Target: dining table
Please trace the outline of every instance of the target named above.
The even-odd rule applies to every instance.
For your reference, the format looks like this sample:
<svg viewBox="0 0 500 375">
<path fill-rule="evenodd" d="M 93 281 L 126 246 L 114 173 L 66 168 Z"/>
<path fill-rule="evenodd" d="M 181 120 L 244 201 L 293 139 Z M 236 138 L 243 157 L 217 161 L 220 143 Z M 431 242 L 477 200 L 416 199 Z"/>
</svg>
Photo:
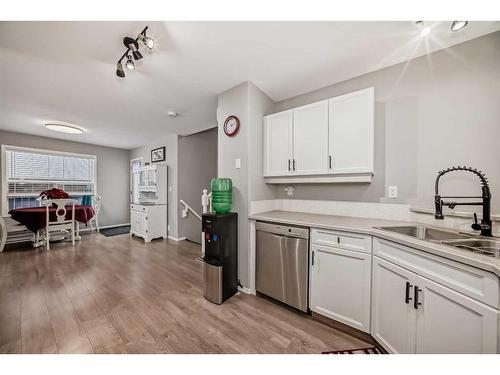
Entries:
<svg viewBox="0 0 500 375">
<path fill-rule="evenodd" d="M 34 243 L 34 247 L 37 247 L 41 245 L 39 240 L 40 236 L 40 231 L 46 228 L 47 223 L 46 214 L 46 207 L 30 207 L 28 208 L 21 208 L 13 209 L 8 212 L 12 219 L 20 223 L 36 235 L 36 239 Z M 86 224 L 94 217 L 95 213 L 93 206 L 79 205 L 74 205 L 75 215 L 75 221 L 81 223 Z M 57 221 L 56 207 L 49 207 L 49 222 Z M 65 219 L 67 220 L 71 220 L 73 207 L 67 205 Z M 79 234 L 79 225 L 76 225 L 76 234 L 75 239 L 80 240 L 81 238 Z"/>
</svg>

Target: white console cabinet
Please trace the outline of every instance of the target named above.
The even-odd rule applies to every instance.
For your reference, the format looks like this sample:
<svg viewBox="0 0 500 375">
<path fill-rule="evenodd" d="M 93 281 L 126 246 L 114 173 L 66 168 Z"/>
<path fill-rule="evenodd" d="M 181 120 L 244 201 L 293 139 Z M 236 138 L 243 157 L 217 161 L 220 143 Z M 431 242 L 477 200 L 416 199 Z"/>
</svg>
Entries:
<svg viewBox="0 0 500 375">
<path fill-rule="evenodd" d="M 130 234 L 143 238 L 146 242 L 150 242 L 152 239 L 159 238 L 167 239 L 167 212 L 166 205 L 151 205 L 131 204 L 131 229 Z"/>
</svg>

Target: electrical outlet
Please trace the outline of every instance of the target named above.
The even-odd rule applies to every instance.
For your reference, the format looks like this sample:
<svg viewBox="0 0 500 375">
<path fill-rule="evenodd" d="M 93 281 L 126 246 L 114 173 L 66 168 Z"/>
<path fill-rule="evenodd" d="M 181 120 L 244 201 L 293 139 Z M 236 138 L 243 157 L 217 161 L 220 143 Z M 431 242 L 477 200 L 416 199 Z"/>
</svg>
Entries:
<svg viewBox="0 0 500 375">
<path fill-rule="evenodd" d="M 398 198 L 398 186 L 388 186 L 388 198 Z"/>
<path fill-rule="evenodd" d="M 167 226 L 167 231 L 170 232 L 171 228 L 170 229 L 170 225 Z"/>
<path fill-rule="evenodd" d="M 235 161 L 235 168 L 237 169 L 241 169 L 241 160 L 240 158 L 236 158 Z"/>
</svg>

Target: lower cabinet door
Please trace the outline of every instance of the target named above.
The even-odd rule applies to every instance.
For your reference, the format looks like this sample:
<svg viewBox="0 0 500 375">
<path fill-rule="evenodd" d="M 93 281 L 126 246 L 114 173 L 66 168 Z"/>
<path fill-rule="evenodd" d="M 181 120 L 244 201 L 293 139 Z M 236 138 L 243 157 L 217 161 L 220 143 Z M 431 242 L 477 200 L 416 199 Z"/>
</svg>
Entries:
<svg viewBox="0 0 500 375">
<path fill-rule="evenodd" d="M 372 316 L 372 336 L 390 353 L 415 353 L 416 313 L 413 303 L 415 279 L 415 274 L 400 267 L 377 257 L 373 255 Z"/>
<path fill-rule="evenodd" d="M 138 219 L 138 232 L 145 234 L 147 233 L 148 224 L 147 219 L 147 214 L 143 213 L 140 213 L 137 215 Z"/>
<path fill-rule="evenodd" d="M 419 277 L 416 283 L 419 289 L 419 303 L 417 311 L 417 332 L 416 349 L 417 353 L 497 353 L 498 318 L 499 311 L 484 304 L 427 279 Z"/>
<path fill-rule="evenodd" d="M 371 279 L 371 254 L 316 245 L 312 245 L 311 270 L 310 309 L 317 313 L 368 333 L 370 332 L 370 301 Z"/>
</svg>

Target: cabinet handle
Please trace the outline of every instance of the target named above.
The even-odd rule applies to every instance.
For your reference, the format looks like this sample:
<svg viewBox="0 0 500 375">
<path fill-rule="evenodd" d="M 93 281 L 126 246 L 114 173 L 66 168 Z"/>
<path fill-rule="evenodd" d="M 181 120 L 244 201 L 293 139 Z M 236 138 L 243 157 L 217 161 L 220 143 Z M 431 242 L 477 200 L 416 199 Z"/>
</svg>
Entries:
<svg viewBox="0 0 500 375">
<path fill-rule="evenodd" d="M 297 170 L 296 169 L 296 161 L 297 160 L 293 159 L 293 171 Z"/>
<path fill-rule="evenodd" d="M 292 170 L 291 169 L 291 161 L 292 160 L 288 159 L 288 171 Z"/>
<path fill-rule="evenodd" d="M 423 305 L 421 304 L 423 303 L 419 302 L 419 292 L 423 290 L 418 287 L 419 286 L 415 286 L 414 289 L 414 308 L 417 309 L 419 305 Z"/>
<path fill-rule="evenodd" d="M 340 237 L 337 237 L 337 241 L 340 246 Z"/>
<path fill-rule="evenodd" d="M 312 251 L 312 266 L 314 266 L 315 253 L 316 252 Z"/>
<path fill-rule="evenodd" d="M 329 169 L 332 169 L 332 157 L 333 156 L 329 155 Z"/>
<path fill-rule="evenodd" d="M 409 283 L 411 282 L 406 282 L 405 301 L 406 304 L 409 304 L 409 300 L 410 302 L 412 299 L 410 296 L 410 288 L 411 288 L 414 286 Z"/>
</svg>

